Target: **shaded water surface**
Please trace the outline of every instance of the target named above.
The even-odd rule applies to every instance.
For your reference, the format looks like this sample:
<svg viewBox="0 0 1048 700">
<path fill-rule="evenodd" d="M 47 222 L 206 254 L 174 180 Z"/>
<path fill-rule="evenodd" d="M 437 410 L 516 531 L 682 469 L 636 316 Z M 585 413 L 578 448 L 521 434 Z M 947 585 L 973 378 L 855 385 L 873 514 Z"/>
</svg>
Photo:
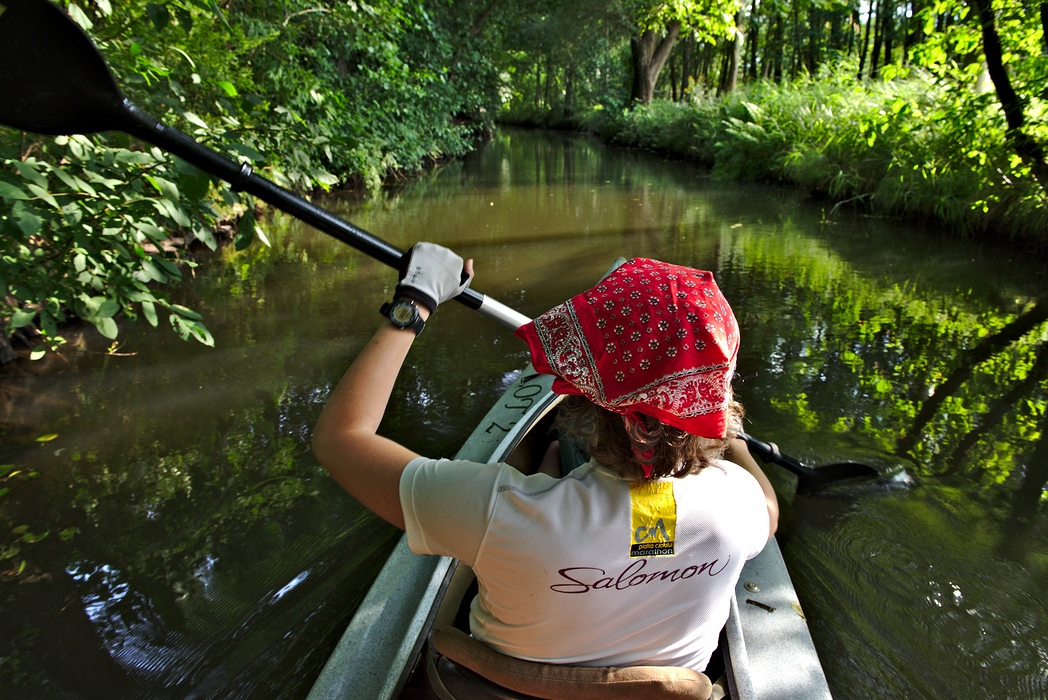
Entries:
<svg viewBox="0 0 1048 700">
<path fill-rule="evenodd" d="M 751 433 L 812 464 L 853 458 L 877 466 L 886 478 L 813 497 L 795 497 L 789 476 L 767 467 L 784 503 L 780 540 L 836 698 L 1048 697 L 1048 543 L 1043 488 L 1048 476 L 1045 399 L 1044 261 L 1013 252 L 947 242 L 918 227 L 839 214 L 776 189 L 714 182 L 689 166 L 634 152 L 607 150 L 586 139 L 510 131 L 463 162 L 451 163 L 379 201 L 325 203 L 402 248 L 422 239 L 444 243 L 477 260 L 476 288 L 532 316 L 589 286 L 617 255 L 652 257 L 714 271 L 743 328 L 739 394 L 748 411 Z M 0 462 L 0 684 L 8 697 L 302 697 L 399 535 L 336 489 L 309 454 L 309 432 L 332 386 L 380 322 L 377 309 L 393 290 L 394 274 L 345 247 L 278 217 L 267 225 L 273 245 L 208 261 L 178 295 L 205 314 L 217 348 L 184 343 L 164 329 L 125 328 L 119 356 L 86 352 L 36 377 L 3 373 Z M 398 384 L 383 431 L 425 454 L 451 455 L 527 358 L 510 332 L 454 303 L 441 308 L 418 341 Z"/>
</svg>

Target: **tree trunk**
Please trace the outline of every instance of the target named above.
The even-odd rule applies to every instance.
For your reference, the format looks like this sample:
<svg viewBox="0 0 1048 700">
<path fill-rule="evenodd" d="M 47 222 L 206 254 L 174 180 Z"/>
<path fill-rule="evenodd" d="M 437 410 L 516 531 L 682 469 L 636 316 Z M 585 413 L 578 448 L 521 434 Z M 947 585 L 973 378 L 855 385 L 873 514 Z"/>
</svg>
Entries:
<svg viewBox="0 0 1048 700">
<path fill-rule="evenodd" d="M 864 35 L 860 52 L 859 68 L 857 77 L 860 81 L 862 79 L 869 48 L 869 39 L 871 26 L 873 25 L 876 11 L 876 1 L 874 0 L 870 7 Z"/>
<path fill-rule="evenodd" d="M 570 118 L 574 116 L 575 69 L 574 64 L 569 64 L 565 69 L 564 113 L 564 118 Z"/>
<path fill-rule="evenodd" d="M 0 333 L 0 366 L 16 359 L 16 355 L 10 340 L 5 333 Z M 4 325 L 6 327 L 6 319 Z"/>
<path fill-rule="evenodd" d="M 769 26 L 765 34 L 762 65 L 760 74 L 763 79 L 770 79 L 779 80 L 776 70 L 781 70 L 781 57 L 780 50 L 781 40 L 781 16 L 777 13 L 769 17 Z M 776 68 L 778 63 L 780 68 Z"/>
<path fill-rule="evenodd" d="M 887 6 L 886 11 L 882 13 L 884 17 L 883 37 L 884 53 L 883 65 L 886 66 L 892 63 L 893 57 L 893 40 L 895 32 L 895 12 L 896 8 L 894 4 L 891 0 L 882 0 L 882 4 Z"/>
<path fill-rule="evenodd" d="M 822 41 L 822 13 L 814 7 L 810 7 L 808 11 L 808 40 L 804 52 L 804 58 L 803 63 L 810 75 L 814 75 L 818 66 L 818 58 Z"/>
<path fill-rule="evenodd" d="M 784 21 L 782 15 L 777 15 L 776 20 L 774 37 L 772 43 L 774 49 L 771 64 L 771 76 L 775 83 L 781 83 L 783 79 L 784 49 Z"/>
<path fill-rule="evenodd" d="M 1040 16 L 1042 27 L 1042 39 L 1044 43 L 1044 48 L 1047 53 L 1048 51 L 1048 2 L 1042 1 L 1039 7 L 1040 11 Z"/>
<path fill-rule="evenodd" d="M 980 23 L 983 41 L 983 48 L 988 70 L 1006 118 L 1008 128 L 1007 133 L 1016 152 L 1029 167 L 1042 188 L 1048 193 L 1048 164 L 1045 159 L 1045 151 L 1035 138 L 1025 132 L 1025 121 L 1024 104 L 1013 88 L 1003 60 L 1003 52 L 1000 40 L 996 30 L 992 0 L 969 0 L 975 10 Z"/>
<path fill-rule="evenodd" d="M 545 65 L 546 76 L 544 92 L 544 104 L 548 110 L 552 110 L 553 106 L 552 91 L 551 81 L 553 80 L 555 71 L 552 64 L 552 58 L 551 54 L 547 54 L 546 59 L 546 67 Z"/>
<path fill-rule="evenodd" d="M 720 94 L 733 92 L 737 86 L 742 45 L 745 40 L 745 27 L 740 24 L 741 18 L 741 13 L 736 13 L 736 30 L 732 40 L 728 45 L 726 58 L 725 71 L 722 77 Z"/>
<path fill-rule="evenodd" d="M 878 12 L 875 20 L 871 16 L 871 21 L 875 21 L 874 29 L 874 41 L 871 53 L 871 57 L 870 78 L 878 78 L 878 69 L 883 39 L 883 27 L 884 23 L 883 18 L 884 10 L 884 6 L 887 0 L 881 0 L 878 4 Z"/>
<path fill-rule="evenodd" d="M 757 0 L 751 0 L 749 19 L 748 47 L 747 49 L 749 62 L 747 72 L 748 77 L 752 80 L 756 80 L 758 76 L 757 63 L 758 65 L 759 31 L 760 24 L 757 20 Z"/>
<path fill-rule="evenodd" d="M 535 67 L 535 94 L 534 105 L 536 108 L 540 108 L 541 96 L 541 88 L 542 84 L 541 79 L 541 62 L 536 62 Z"/>
<path fill-rule="evenodd" d="M 924 40 L 923 22 L 920 14 L 923 10 L 924 4 L 922 0 L 910 0 L 910 13 L 907 22 L 907 29 L 904 36 L 904 40 L 903 59 L 905 60 L 909 53 L 911 47 L 920 43 Z"/>
<path fill-rule="evenodd" d="M 690 37 L 686 37 L 682 42 L 682 66 L 680 78 L 680 91 L 681 99 L 685 99 L 687 95 L 687 91 L 689 87 L 689 77 L 694 74 L 693 57 L 693 49 L 694 39 Z"/>
<path fill-rule="evenodd" d="M 680 32 L 681 24 L 678 20 L 667 23 L 665 33 L 660 36 L 652 30 L 645 31 L 641 36 L 631 39 L 631 54 L 634 72 L 631 93 L 632 103 L 649 104 L 654 96 L 654 89 L 661 71 Z"/>
<path fill-rule="evenodd" d="M 801 33 L 801 24 L 799 16 L 799 2 L 792 2 L 793 16 L 794 37 L 792 51 L 790 69 L 790 74 L 791 78 L 796 78 L 799 73 L 799 69 L 801 61 L 802 40 Z"/>
<path fill-rule="evenodd" d="M 679 61 L 678 55 L 674 53 L 670 56 L 669 61 L 671 100 L 675 102 L 678 101 L 678 76 L 677 65 Z"/>
</svg>

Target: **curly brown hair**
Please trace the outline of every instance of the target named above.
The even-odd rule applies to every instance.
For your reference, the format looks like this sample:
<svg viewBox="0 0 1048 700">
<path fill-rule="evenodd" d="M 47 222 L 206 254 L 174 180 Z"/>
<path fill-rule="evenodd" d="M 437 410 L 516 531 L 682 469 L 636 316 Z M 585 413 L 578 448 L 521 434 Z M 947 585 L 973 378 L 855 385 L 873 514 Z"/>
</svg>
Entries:
<svg viewBox="0 0 1048 700">
<path fill-rule="evenodd" d="M 709 464 L 710 460 L 720 457 L 742 429 L 743 407 L 731 398 L 726 416 L 727 432 L 725 439 L 707 438 L 690 434 L 645 415 L 643 426 L 633 423 L 628 431 L 621 415 L 598 406 L 583 396 L 569 395 L 560 403 L 556 428 L 579 439 L 585 446 L 590 456 L 602 465 L 616 471 L 623 477 L 635 482 L 671 477 L 680 478 L 699 472 Z M 651 460 L 642 460 L 637 453 L 643 453 L 652 450 Z M 650 464 L 650 477 L 645 476 L 645 464 Z"/>
</svg>

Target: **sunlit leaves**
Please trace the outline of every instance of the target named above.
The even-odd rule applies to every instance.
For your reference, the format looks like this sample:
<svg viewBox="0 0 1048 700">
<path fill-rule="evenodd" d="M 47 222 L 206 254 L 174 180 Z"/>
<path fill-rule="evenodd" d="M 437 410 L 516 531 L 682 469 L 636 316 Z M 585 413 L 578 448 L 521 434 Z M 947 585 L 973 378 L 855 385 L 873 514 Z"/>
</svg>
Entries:
<svg viewBox="0 0 1048 700">
<path fill-rule="evenodd" d="M 209 206 L 186 207 L 175 181 L 161 174 L 169 167 L 163 154 L 110 147 L 79 136 L 58 138 L 41 150 L 41 157 L 0 161 L 0 180 L 5 186 L 0 193 L 0 266 L 3 282 L 10 294 L 0 305 L 0 317 L 6 319 L 6 333 L 33 326 L 43 339 L 30 356 L 38 359 L 46 348 L 60 343 L 59 325 L 73 315 L 92 323 L 103 337 L 117 338 L 121 314 L 135 319 L 140 309 L 151 323 L 156 324 L 156 307 L 168 307 L 165 294 L 155 287 L 182 279 L 182 266 L 192 263 L 170 259 L 162 252 L 166 241 L 182 229 L 210 230 L 215 220 Z M 211 338 L 197 318 L 191 327 L 176 326 L 179 332 L 207 343 Z M 184 173 L 189 182 L 200 183 Z"/>
</svg>

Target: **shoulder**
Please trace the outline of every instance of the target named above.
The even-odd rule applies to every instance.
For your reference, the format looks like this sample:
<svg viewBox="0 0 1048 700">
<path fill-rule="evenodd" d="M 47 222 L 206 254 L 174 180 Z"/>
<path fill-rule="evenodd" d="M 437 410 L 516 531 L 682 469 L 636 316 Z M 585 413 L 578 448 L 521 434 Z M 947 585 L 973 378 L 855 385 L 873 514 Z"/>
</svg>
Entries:
<svg viewBox="0 0 1048 700">
<path fill-rule="evenodd" d="M 689 475 L 679 480 L 681 487 L 685 489 L 693 489 L 714 492 L 723 496 L 750 499 L 763 503 L 764 499 L 763 492 L 756 478 L 742 467 L 732 462 L 722 459 L 715 459 L 710 461 L 709 465 L 697 473 Z"/>
</svg>

